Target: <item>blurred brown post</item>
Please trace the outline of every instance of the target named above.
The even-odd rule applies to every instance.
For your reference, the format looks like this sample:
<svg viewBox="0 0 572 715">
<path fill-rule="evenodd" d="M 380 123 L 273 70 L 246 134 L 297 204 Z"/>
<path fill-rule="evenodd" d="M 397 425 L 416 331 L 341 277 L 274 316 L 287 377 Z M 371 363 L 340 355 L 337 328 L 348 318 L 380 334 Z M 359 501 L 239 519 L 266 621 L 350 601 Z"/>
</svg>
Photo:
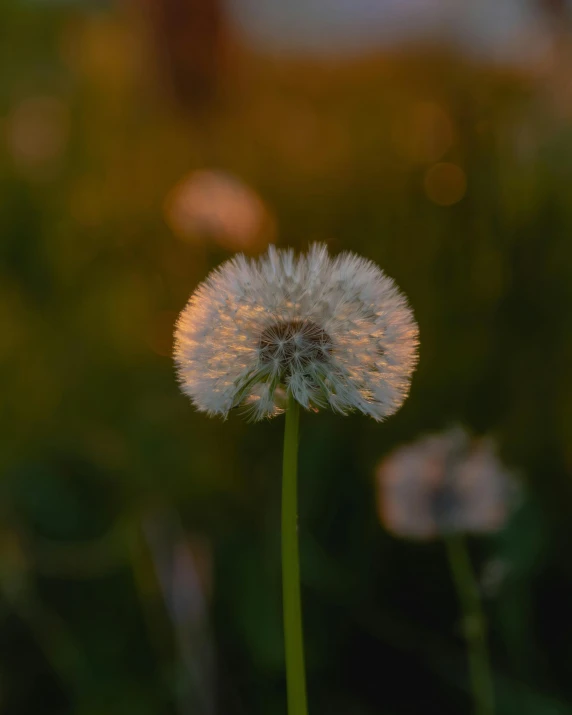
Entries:
<svg viewBox="0 0 572 715">
<path fill-rule="evenodd" d="M 539 0 L 540 9 L 549 17 L 558 20 L 562 20 L 569 19 L 569 13 L 567 0 Z"/>
<path fill-rule="evenodd" d="M 142 6 L 147 15 L 155 41 L 160 75 L 168 84 L 178 103 L 187 110 L 194 110 L 207 107 L 215 96 L 221 71 L 226 32 L 225 16 L 221 0 L 143 0 Z"/>
</svg>

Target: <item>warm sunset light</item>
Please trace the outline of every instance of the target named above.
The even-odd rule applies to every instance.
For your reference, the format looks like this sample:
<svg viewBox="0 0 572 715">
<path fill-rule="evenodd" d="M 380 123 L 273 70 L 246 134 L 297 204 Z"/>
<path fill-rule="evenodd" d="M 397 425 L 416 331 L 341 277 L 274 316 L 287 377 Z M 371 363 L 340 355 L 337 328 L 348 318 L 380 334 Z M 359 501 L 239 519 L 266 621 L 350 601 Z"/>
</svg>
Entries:
<svg viewBox="0 0 572 715">
<path fill-rule="evenodd" d="M 439 163 L 427 170 L 424 180 L 424 185 L 426 193 L 429 199 L 440 206 L 450 206 L 459 202 L 465 194 L 467 186 L 467 181 L 465 173 L 459 166 L 449 163 Z"/>
<path fill-rule="evenodd" d="M 0 715 L 572 715 L 570 666 L 572 502 L 572 0 L 0 0 L 0 655 Z"/>
</svg>

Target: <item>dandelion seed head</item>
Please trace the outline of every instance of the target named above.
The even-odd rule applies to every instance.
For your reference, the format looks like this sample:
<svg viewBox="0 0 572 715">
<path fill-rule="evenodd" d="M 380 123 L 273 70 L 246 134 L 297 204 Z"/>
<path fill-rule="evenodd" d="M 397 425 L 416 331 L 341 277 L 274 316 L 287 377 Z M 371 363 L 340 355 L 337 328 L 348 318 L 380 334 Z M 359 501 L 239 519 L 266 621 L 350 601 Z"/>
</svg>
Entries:
<svg viewBox="0 0 572 715">
<path fill-rule="evenodd" d="M 191 398 L 198 409 L 212 415 L 226 416 L 232 408 L 245 404 L 254 419 L 270 417 L 282 411 L 284 391 L 289 392 L 307 409 L 328 407 L 343 414 L 356 409 L 378 420 L 393 414 L 405 400 L 417 358 L 418 331 L 411 309 L 391 278 L 372 262 L 349 252 L 331 258 L 324 245 L 314 244 L 305 255 L 295 256 L 294 251 L 271 249 L 258 260 L 239 255 L 214 270 L 197 289 L 180 315 L 175 333 L 175 357 L 182 389 Z"/>
<path fill-rule="evenodd" d="M 378 504 L 380 518 L 388 530 L 400 537 L 427 539 L 440 535 L 459 532 L 487 533 L 497 531 L 503 526 L 516 499 L 517 493 L 513 476 L 498 458 L 493 440 L 486 438 L 474 440 L 461 428 L 454 428 L 443 433 L 425 437 L 412 444 L 399 448 L 382 461 L 377 470 Z"/>
<path fill-rule="evenodd" d="M 316 324 L 308 320 L 293 320 L 282 322 L 274 323 L 263 330 L 260 337 L 259 346 L 259 359 L 262 364 L 271 363 L 274 371 L 278 372 L 285 376 L 291 375 L 298 368 L 308 367 L 314 362 L 326 363 L 332 348 L 331 340 L 325 331 Z"/>
</svg>

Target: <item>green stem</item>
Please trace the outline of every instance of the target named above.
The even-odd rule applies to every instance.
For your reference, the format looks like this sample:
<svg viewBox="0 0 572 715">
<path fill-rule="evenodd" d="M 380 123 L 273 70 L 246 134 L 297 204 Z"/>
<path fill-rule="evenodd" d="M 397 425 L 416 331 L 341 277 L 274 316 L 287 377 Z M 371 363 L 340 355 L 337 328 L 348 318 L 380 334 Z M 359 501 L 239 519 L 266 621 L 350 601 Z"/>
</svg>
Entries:
<svg viewBox="0 0 572 715">
<path fill-rule="evenodd" d="M 282 560 L 284 629 L 288 708 L 288 715 L 307 715 L 307 711 L 300 584 L 300 573 L 298 547 L 297 502 L 297 471 L 298 451 L 299 405 L 290 393 L 286 412 L 283 461 L 282 510 Z"/>
<path fill-rule="evenodd" d="M 474 701 L 474 709 L 475 715 L 494 715 L 494 694 L 492 678 L 490 669 L 486 633 L 486 622 L 481 602 L 478 584 L 473 571 L 466 542 L 462 535 L 451 535 L 445 538 L 450 566 L 463 613 L 464 634 L 467 642 L 470 678 Z"/>
</svg>

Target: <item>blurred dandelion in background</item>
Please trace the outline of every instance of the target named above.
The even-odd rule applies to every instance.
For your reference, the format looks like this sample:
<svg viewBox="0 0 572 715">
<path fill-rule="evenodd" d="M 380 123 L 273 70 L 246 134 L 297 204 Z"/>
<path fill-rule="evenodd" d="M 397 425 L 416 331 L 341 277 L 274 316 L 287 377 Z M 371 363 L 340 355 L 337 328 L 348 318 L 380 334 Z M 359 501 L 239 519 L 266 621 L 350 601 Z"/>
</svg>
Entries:
<svg viewBox="0 0 572 715">
<path fill-rule="evenodd" d="M 270 211 L 257 193 L 245 183 L 231 174 L 219 170 L 206 169 L 192 172 L 181 179 L 169 193 L 164 204 L 164 213 L 166 222 L 177 237 L 184 241 L 195 242 L 209 240 L 230 251 L 259 252 L 275 239 L 275 221 Z"/>
<path fill-rule="evenodd" d="M 186 534 L 176 513 L 173 509 L 157 510 L 143 519 L 143 528 L 160 589 L 175 635 L 182 669 L 178 691 L 182 712 L 199 712 L 205 715 L 212 715 L 216 712 L 215 695 L 215 659 L 213 639 L 209 623 L 208 603 L 212 590 L 213 573 L 212 548 L 207 538 L 198 534 L 190 535 Z"/>
<path fill-rule="evenodd" d="M 397 536 L 417 539 L 444 538 L 451 571 L 463 613 L 463 628 L 468 648 L 469 671 L 476 715 L 492 715 L 494 707 L 493 679 L 490 670 L 485 617 L 481 603 L 481 584 L 474 573 L 464 533 L 488 533 L 500 530 L 506 523 L 517 494 L 513 476 L 498 458 L 494 441 L 490 438 L 472 439 L 462 428 L 456 427 L 444 433 L 427 436 L 412 444 L 398 449 L 381 462 L 377 470 L 378 504 L 379 516 L 386 528 Z"/>
<path fill-rule="evenodd" d="M 494 441 L 490 438 L 472 440 L 462 428 L 456 427 L 446 432 L 425 437 L 417 442 L 399 448 L 381 462 L 377 470 L 377 491 L 378 511 L 381 521 L 389 531 L 400 537 L 427 539 L 458 532 L 489 533 L 503 528 L 517 495 L 514 478 L 497 456 Z"/>
</svg>

